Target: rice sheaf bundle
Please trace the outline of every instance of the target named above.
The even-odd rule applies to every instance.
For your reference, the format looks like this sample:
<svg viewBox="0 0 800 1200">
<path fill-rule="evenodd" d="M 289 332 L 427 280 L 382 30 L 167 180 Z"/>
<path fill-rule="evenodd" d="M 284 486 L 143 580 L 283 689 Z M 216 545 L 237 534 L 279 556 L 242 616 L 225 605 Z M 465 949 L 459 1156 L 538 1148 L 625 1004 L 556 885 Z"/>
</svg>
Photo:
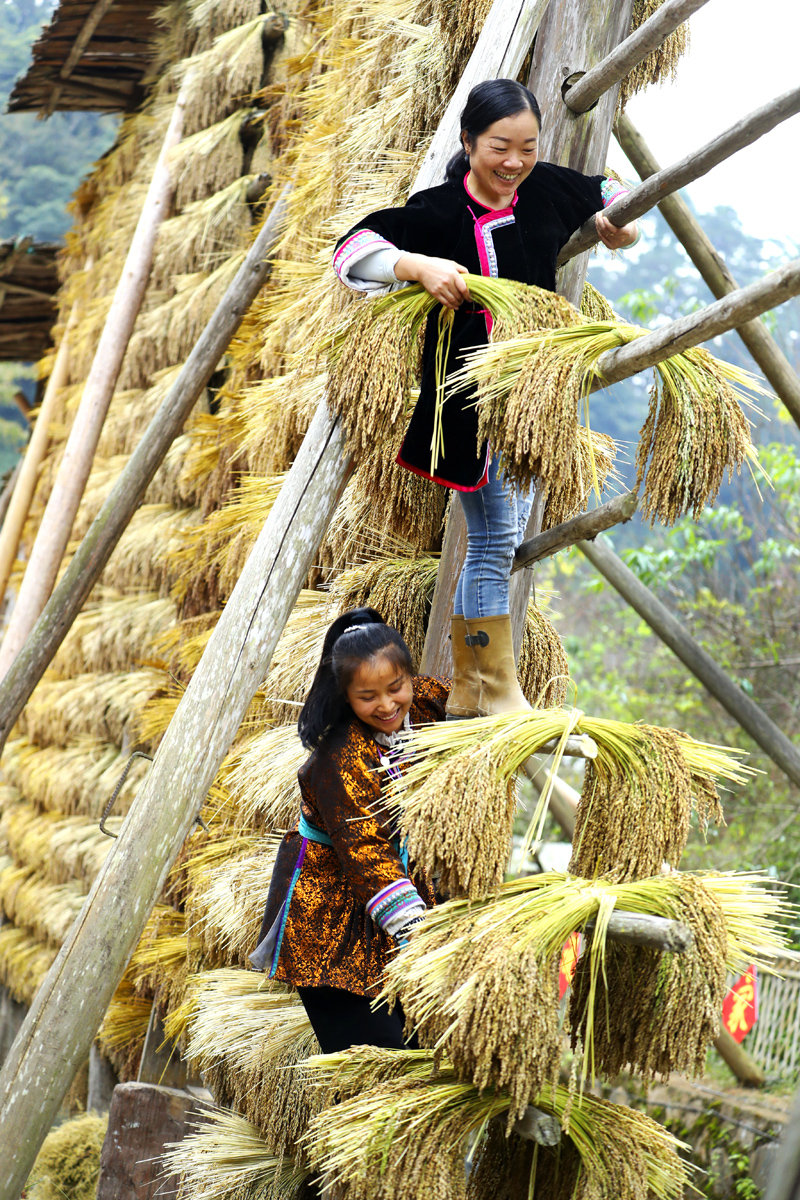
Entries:
<svg viewBox="0 0 800 1200">
<path fill-rule="evenodd" d="M 510 1099 L 501 1091 L 479 1092 L 471 1085 L 458 1081 L 448 1063 L 435 1064 L 431 1054 L 358 1047 L 342 1053 L 310 1059 L 307 1066 L 341 1098 L 334 1111 L 327 1107 L 313 1120 L 305 1142 L 310 1160 L 343 1200 L 392 1200 L 401 1194 L 412 1200 L 488 1200 L 488 1186 L 493 1197 L 505 1195 L 506 1176 L 494 1173 L 490 1184 L 481 1163 L 486 1138 L 504 1138 L 500 1120 L 507 1119 Z M 562 1186 L 552 1191 L 553 1200 L 569 1200 L 576 1195 L 585 1200 L 670 1200 L 681 1196 L 689 1171 L 678 1155 L 679 1142 L 644 1114 L 585 1095 L 573 1104 L 567 1087 L 547 1085 L 531 1099 L 567 1127 L 562 1149 L 577 1156 L 573 1171 L 560 1176 Z M 532 1155 L 522 1196 L 540 1195 L 538 1180 L 539 1155 Z M 476 1180 L 467 1182 L 465 1164 L 471 1148 L 477 1155 Z"/>
<path fill-rule="evenodd" d="M 577 733 L 587 733 L 598 746 L 575 843 L 577 848 L 571 869 L 586 876 L 617 870 L 627 878 L 655 873 L 665 860 L 676 863 L 687 836 L 690 807 L 696 803 L 703 818 L 716 805 L 714 779 L 719 776 L 742 782 L 749 772 L 734 756 L 741 753 L 699 743 L 677 732 L 586 717 L 580 710 L 542 709 L 531 712 L 428 725 L 413 731 L 405 742 L 403 776 L 391 782 L 387 796 L 396 809 L 411 858 L 425 871 L 440 878 L 440 885 L 452 896 L 482 897 L 499 887 L 507 865 L 516 800 L 514 781 L 522 764 L 548 742 Z M 549 781 L 541 795 L 531 826 L 540 827 L 549 797 Z M 625 789 L 618 805 L 616 788 Z M 553 770 L 557 770 L 560 754 L 556 753 Z M 606 814 L 613 804 L 613 820 Z"/>
<path fill-rule="evenodd" d="M 593 920 L 594 929 L 578 967 L 571 1013 L 574 1040 L 582 1039 L 585 1073 L 601 1070 L 613 1075 L 624 1063 L 647 1074 L 699 1069 L 706 1045 L 717 1033 L 726 971 L 741 971 L 745 963 L 756 962 L 767 968 L 787 940 L 775 921 L 789 912 L 783 898 L 761 886 L 767 881 L 752 875 L 659 875 L 632 883 L 581 880 L 558 872 L 506 882 L 496 896 L 482 901 L 451 900 L 431 911 L 406 945 L 386 967 L 382 999 L 390 1003 L 401 997 L 408 1024 L 436 1054 L 447 1054 L 457 1075 L 479 1087 L 503 1085 L 514 1113 L 522 1111 L 544 1075 L 536 1054 L 551 1062 L 555 1000 L 543 998 L 542 986 L 554 977 L 566 938 Z M 694 933 L 694 946 L 683 955 L 644 951 L 640 960 L 607 939 L 608 920 L 615 910 L 684 921 Z M 634 1018 L 647 1029 L 631 1029 Z M 639 961 L 639 970 L 625 970 Z"/>
<path fill-rule="evenodd" d="M 536 605 L 532 598 L 528 605 L 518 667 L 518 675 L 523 693 L 534 707 L 559 707 L 565 702 L 569 685 L 569 663 L 561 640 L 551 621 Z"/>
<path fill-rule="evenodd" d="M 478 386 L 480 419 L 479 437 L 490 441 L 503 460 L 507 474 L 524 486 L 541 477 L 552 487 L 565 487 L 574 473 L 580 410 L 588 420 L 588 394 L 605 381 L 595 365 L 602 354 L 646 335 L 650 331 L 616 320 L 589 320 L 578 315 L 570 328 L 532 330 L 503 342 L 499 338 L 466 356 L 464 366 L 449 378 L 448 391 L 471 385 Z M 637 459 L 638 483 L 644 479 L 644 512 L 669 524 L 688 511 L 696 515 L 716 497 L 726 469 L 729 476 L 746 462 L 755 470 L 758 458 L 741 405 L 755 407 L 741 389 L 769 395 L 753 374 L 714 358 L 705 349 L 694 347 L 654 365 L 655 383 L 649 415 L 641 434 Z"/>
</svg>

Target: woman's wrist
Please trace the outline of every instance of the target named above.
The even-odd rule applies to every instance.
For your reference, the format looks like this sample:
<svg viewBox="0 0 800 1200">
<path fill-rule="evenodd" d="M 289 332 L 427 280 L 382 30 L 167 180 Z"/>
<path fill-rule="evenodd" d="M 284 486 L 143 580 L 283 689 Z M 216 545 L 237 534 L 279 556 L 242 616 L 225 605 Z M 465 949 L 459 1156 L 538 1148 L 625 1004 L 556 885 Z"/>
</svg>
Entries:
<svg viewBox="0 0 800 1200">
<path fill-rule="evenodd" d="M 421 262 L 426 256 L 408 252 L 404 252 L 394 265 L 394 270 L 396 278 L 400 281 L 417 282 L 419 278 Z"/>
</svg>

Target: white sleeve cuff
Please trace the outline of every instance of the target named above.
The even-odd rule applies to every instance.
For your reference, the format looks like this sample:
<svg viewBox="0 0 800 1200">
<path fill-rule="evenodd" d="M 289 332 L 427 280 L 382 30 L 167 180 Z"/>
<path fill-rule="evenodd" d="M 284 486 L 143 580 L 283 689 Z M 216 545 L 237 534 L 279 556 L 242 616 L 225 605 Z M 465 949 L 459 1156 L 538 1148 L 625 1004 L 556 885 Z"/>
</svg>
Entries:
<svg viewBox="0 0 800 1200">
<path fill-rule="evenodd" d="M 390 242 L 373 231 L 368 229 L 359 231 L 347 239 L 336 251 L 333 260 L 333 267 L 341 282 L 353 290 L 368 292 L 376 291 L 397 282 L 393 269 L 402 252 Z M 376 267 L 368 272 L 364 264 L 373 259 L 379 260 Z"/>
<path fill-rule="evenodd" d="M 383 923 L 382 927 L 386 933 L 392 936 L 400 929 L 415 917 L 423 916 L 427 910 L 426 906 L 421 900 L 417 903 L 407 905 L 400 911 L 390 917 Z"/>
</svg>

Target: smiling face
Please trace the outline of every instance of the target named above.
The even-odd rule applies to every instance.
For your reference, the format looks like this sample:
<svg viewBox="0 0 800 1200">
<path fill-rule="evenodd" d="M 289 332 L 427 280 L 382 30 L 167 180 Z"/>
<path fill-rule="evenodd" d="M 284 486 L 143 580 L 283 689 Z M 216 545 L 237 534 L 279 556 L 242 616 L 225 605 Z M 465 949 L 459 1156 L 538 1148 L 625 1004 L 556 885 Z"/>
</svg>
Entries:
<svg viewBox="0 0 800 1200">
<path fill-rule="evenodd" d="M 397 732 L 400 728 L 413 700 L 413 689 L 411 676 L 395 664 L 387 654 L 378 653 L 375 657 L 360 664 L 346 690 L 346 698 L 356 716 L 369 727 L 385 733 Z"/>
<path fill-rule="evenodd" d="M 470 170 L 467 180 L 467 186 L 476 199 L 494 209 L 508 207 L 515 191 L 537 163 L 539 128 L 538 121 L 532 112 L 527 108 L 511 116 L 505 117 L 493 123 L 471 143 L 466 132 L 461 135 L 470 160 Z"/>
</svg>

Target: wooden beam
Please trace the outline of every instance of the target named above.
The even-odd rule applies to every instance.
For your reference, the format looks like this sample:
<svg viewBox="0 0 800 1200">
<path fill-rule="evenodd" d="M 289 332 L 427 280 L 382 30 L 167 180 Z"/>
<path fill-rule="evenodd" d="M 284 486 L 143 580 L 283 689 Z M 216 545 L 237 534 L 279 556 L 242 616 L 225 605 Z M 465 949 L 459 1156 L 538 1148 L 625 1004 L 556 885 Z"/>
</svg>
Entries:
<svg viewBox="0 0 800 1200">
<path fill-rule="evenodd" d="M 676 193 L 662 199 L 658 206 L 667 223 L 682 245 L 712 293 L 718 299 L 738 289 L 739 285 L 681 196 Z M 757 319 L 737 327 L 736 332 L 797 425 L 800 426 L 800 378 L 762 321 Z M 618 143 L 642 180 L 658 174 L 661 168 L 641 135 L 625 113 L 620 119 L 615 130 Z"/>
<path fill-rule="evenodd" d="M 581 514 L 522 543 L 516 551 L 512 573 L 532 566 L 537 562 L 573 545 L 582 540 L 592 540 L 600 533 L 616 525 L 631 520 L 638 507 L 638 494 L 632 491 L 609 501 L 586 513 Z"/>
<path fill-rule="evenodd" d="M 633 68 L 655 49 L 696 11 L 706 4 L 709 0 L 666 0 L 659 8 L 631 34 L 621 42 L 599 63 L 581 75 L 577 82 L 567 85 L 563 93 L 564 102 L 571 111 L 578 114 L 588 112 L 610 88 L 621 82 Z"/>
<path fill-rule="evenodd" d="M 712 1043 L 722 1059 L 742 1085 L 746 1087 L 763 1087 L 766 1082 L 765 1074 L 752 1057 L 732 1036 L 723 1026 L 718 1035 Z"/>
<path fill-rule="evenodd" d="M 52 659 L 101 574 L 121 536 L 141 502 L 145 492 L 211 376 L 249 306 L 268 277 L 270 256 L 280 235 L 289 189 L 285 188 L 209 322 L 79 546 L 25 644 L 0 685 L 0 751 L 25 704 Z"/>
<path fill-rule="evenodd" d="M 175 186 L 168 165 L 168 155 L 181 138 L 188 91 L 186 80 L 178 95 L 134 233 L 83 390 L 58 471 L 39 529 L 0 651 L 0 680 L 6 673 L 41 614 L 53 588 L 92 465 L 100 435 L 149 278 L 156 237 L 162 220 L 167 216 Z"/>
<path fill-rule="evenodd" d="M 693 674 L 795 785 L 800 787 L 800 751 L 755 702 L 748 697 L 734 681 L 730 679 L 714 660 L 686 631 L 683 625 L 625 564 L 603 538 L 593 542 L 578 542 L 579 549 Z"/>
<path fill-rule="evenodd" d="M 605 210 L 605 215 L 615 224 L 620 227 L 642 216 L 667 196 L 706 174 L 711 169 L 800 111 L 800 86 L 781 95 L 744 118 L 701 148 L 654 175 Z M 559 264 L 566 263 L 574 256 L 590 248 L 599 241 L 592 217 L 571 237 L 559 255 Z"/>
<path fill-rule="evenodd" d="M 615 909 L 609 919 L 607 933 L 610 940 L 624 944 L 641 946 L 671 953 L 684 953 L 690 949 L 694 943 L 694 935 L 688 926 L 675 920 L 644 914 L 636 914 Z M 595 921 L 591 919 L 584 927 L 584 932 L 591 936 L 594 930 Z"/>
</svg>

